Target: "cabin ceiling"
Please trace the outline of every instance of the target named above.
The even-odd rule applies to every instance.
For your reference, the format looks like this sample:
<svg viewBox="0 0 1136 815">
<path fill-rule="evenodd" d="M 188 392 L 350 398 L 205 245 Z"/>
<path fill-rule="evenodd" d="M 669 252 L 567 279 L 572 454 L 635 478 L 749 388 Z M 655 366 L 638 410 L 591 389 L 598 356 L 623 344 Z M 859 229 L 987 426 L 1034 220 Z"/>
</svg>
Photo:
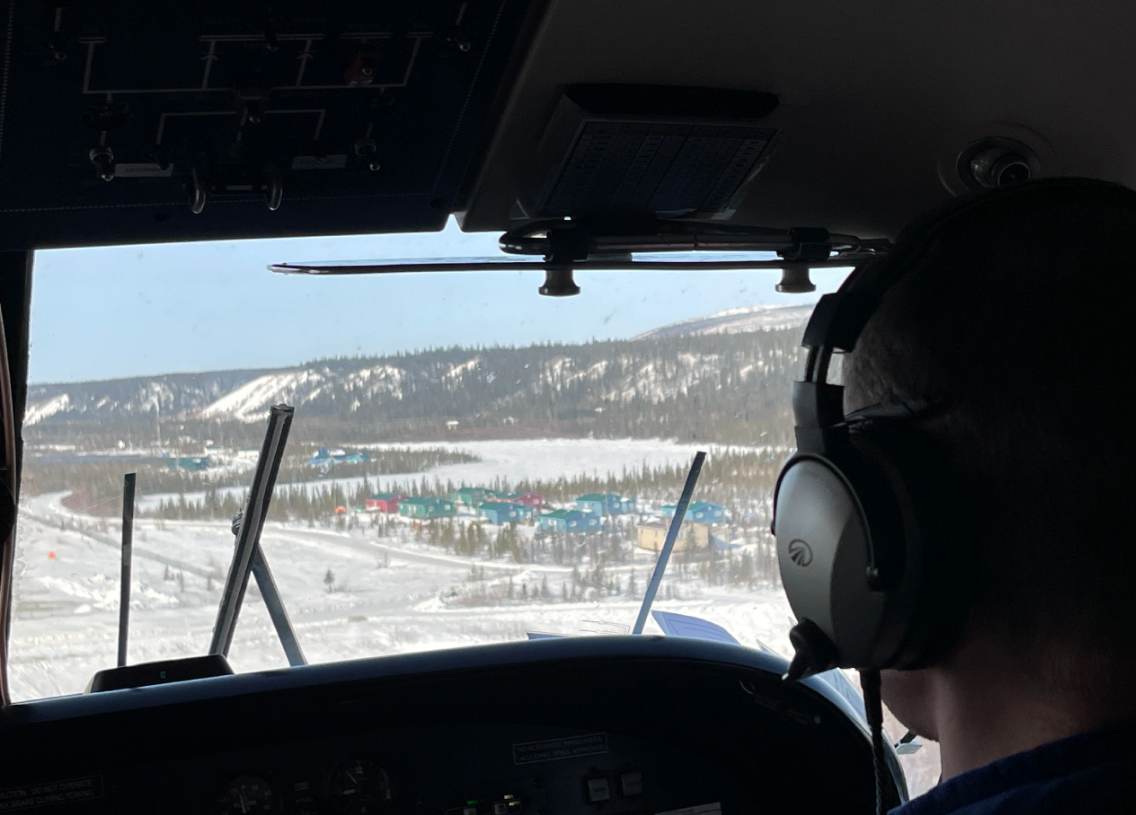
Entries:
<svg viewBox="0 0 1136 815">
<path fill-rule="evenodd" d="M 959 152 L 984 137 L 1014 137 L 1036 150 L 1041 175 L 1083 175 L 1136 185 L 1136 53 L 1129 40 L 1136 27 L 1136 4 L 999 1 L 842 3 L 829 0 L 559 0 L 551 4 L 531 46 L 465 206 L 462 224 L 468 230 L 505 229 L 518 192 L 532 171 L 531 160 L 564 87 L 576 83 L 635 83 L 703 86 L 771 92 L 779 96 L 780 105 L 762 121 L 780 131 L 732 223 L 781 227 L 818 226 L 868 237 L 891 236 L 910 218 L 962 188 L 954 169 Z"/>
<path fill-rule="evenodd" d="M 439 230 L 453 211 L 466 231 L 504 231 L 540 215 L 531 204 L 560 161 L 549 134 L 567 88 L 583 84 L 681 86 L 762 92 L 776 97 L 776 106 L 756 123 L 777 133 L 748 171 L 749 182 L 715 218 L 734 224 L 776 227 L 813 226 L 864 237 L 893 237 L 908 219 L 966 187 L 956 174 L 959 154 L 982 139 L 1008 139 L 1032 152 L 1034 175 L 1084 175 L 1136 185 L 1136 53 L 1129 40 L 1136 27 L 1136 4 L 1116 1 L 1088 4 L 1016 0 L 850 4 L 823 0 L 427 0 L 411 3 L 214 0 L 180 7 L 129 0 L 114 4 L 9 1 L 0 8 L 4 103 L 0 107 L 0 249 L 195 239 Z M 194 213 L 195 184 L 209 191 L 203 211 Z M 108 184 L 101 162 L 114 160 L 116 171 Z"/>
</svg>

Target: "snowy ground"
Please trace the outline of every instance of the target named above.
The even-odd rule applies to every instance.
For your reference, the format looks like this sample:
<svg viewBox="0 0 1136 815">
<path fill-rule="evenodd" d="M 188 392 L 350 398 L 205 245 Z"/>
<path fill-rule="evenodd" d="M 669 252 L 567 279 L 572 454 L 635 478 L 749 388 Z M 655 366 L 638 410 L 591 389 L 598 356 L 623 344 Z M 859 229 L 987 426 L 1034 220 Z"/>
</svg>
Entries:
<svg viewBox="0 0 1136 815">
<path fill-rule="evenodd" d="M 680 444 L 670 440 L 638 439 L 521 439 L 487 441 L 402 443 L 357 445 L 353 447 L 375 451 L 386 449 L 433 449 L 442 448 L 469 453 L 478 457 L 478 461 L 438 466 L 425 473 L 395 474 L 368 479 L 378 492 L 391 483 L 420 479 L 424 474 L 431 482 L 436 478 L 444 482 L 451 480 L 456 484 L 481 485 L 491 484 L 495 478 L 508 479 L 512 485 L 522 480 L 550 480 L 583 474 L 602 476 L 644 466 L 652 468 L 670 465 L 689 465 L 699 449 L 722 449 L 715 446 Z M 335 482 L 348 491 L 355 489 L 364 480 L 360 477 L 345 479 L 329 478 L 308 482 L 307 486 L 321 487 Z M 161 500 L 177 500 L 177 494 L 153 494 L 141 497 L 138 507 L 144 511 L 154 511 Z M 202 500 L 204 493 L 186 493 L 188 501 Z M 769 454 L 785 457 L 786 451 L 771 450 Z M 231 488 L 230 492 L 239 497 L 242 488 Z"/>
<path fill-rule="evenodd" d="M 525 566 L 505 561 L 463 558 L 405 536 L 380 538 L 370 529 L 340 532 L 298 525 L 270 524 L 261 541 L 308 659 L 314 662 L 525 638 L 526 631 L 561 633 L 621 633 L 633 622 L 638 603 L 614 597 L 594 602 L 565 603 L 558 599 L 562 584 L 570 579 L 571 566 Z M 70 527 L 75 518 L 55 494 L 28 499 L 21 515 L 17 561 L 11 673 L 14 696 L 24 699 L 80 692 L 95 671 L 114 664 L 118 607 L 118 526 L 112 522 L 102 531 L 88 518 L 86 534 Z M 201 653 L 206 649 L 234 540 L 225 522 L 177 522 L 142 519 L 136 522 L 129 661 L 136 662 Z M 749 645 L 761 640 L 784 654 L 790 611 L 781 591 L 712 589 L 684 583 L 679 590 L 697 595 L 697 599 L 659 601 L 656 606 L 715 620 Z M 231 658 L 236 670 L 258 670 L 287 664 L 262 604 L 252 590 L 236 632 Z M 503 601 L 501 605 L 464 607 L 445 602 L 451 591 L 468 588 L 471 566 L 485 569 L 486 585 L 513 579 L 515 597 L 524 585 L 532 593 L 546 577 L 555 599 L 550 602 Z M 625 578 L 633 568 L 642 587 L 654 558 L 643 551 L 636 563 L 607 570 Z M 329 592 L 324 581 L 329 568 L 335 575 L 335 589 Z"/>
</svg>

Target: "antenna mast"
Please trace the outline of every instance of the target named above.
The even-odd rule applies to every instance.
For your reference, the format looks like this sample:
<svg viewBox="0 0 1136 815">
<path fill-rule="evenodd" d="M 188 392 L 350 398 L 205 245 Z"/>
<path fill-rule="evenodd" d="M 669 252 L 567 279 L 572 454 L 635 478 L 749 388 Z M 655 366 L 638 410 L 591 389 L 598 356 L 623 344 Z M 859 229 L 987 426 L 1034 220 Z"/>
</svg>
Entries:
<svg viewBox="0 0 1136 815">
<path fill-rule="evenodd" d="M 694 490 L 706 455 L 705 451 L 698 451 L 695 456 L 677 505 L 669 529 L 649 583 L 645 592 L 639 614 L 631 633 L 635 635 L 641 635 L 648 615 L 658 590 Z"/>
<path fill-rule="evenodd" d="M 135 495 L 136 473 L 127 473 L 124 477 L 123 504 L 122 510 L 120 599 L 118 639 L 117 666 L 122 667 L 126 666 L 131 588 L 132 547 Z"/>
</svg>

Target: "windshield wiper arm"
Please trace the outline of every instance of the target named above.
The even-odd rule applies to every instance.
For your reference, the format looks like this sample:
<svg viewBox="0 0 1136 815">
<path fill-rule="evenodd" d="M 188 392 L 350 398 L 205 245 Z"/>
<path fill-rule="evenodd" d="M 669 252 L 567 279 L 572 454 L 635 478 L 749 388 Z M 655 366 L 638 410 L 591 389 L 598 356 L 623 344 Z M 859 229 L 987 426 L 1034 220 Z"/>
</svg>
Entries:
<svg viewBox="0 0 1136 815">
<path fill-rule="evenodd" d="M 699 476 L 706 455 L 705 451 L 697 451 L 680 497 L 676 505 L 673 517 L 649 583 L 646 589 L 639 614 L 631 633 L 639 636 L 642 632 L 649 612 L 665 571 Z"/>
<path fill-rule="evenodd" d="M 258 543 L 253 555 L 251 569 L 290 666 L 295 667 L 308 664 L 292 627 L 266 559 Z"/>
<path fill-rule="evenodd" d="M 258 459 L 246 506 L 240 517 L 239 526 L 235 522 L 236 545 L 220 604 L 209 653 L 227 656 L 251 572 L 255 578 L 291 667 L 307 664 L 302 653 L 259 543 L 261 533 L 268 510 L 294 413 L 294 407 L 277 404 L 271 408 L 267 433 Z"/>
</svg>

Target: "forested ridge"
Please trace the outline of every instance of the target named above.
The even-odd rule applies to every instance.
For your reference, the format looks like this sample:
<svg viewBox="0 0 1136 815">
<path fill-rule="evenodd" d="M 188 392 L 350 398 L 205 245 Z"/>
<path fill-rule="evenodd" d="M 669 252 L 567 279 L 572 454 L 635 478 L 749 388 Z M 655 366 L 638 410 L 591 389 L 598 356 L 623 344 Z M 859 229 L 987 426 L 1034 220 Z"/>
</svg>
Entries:
<svg viewBox="0 0 1136 815">
<path fill-rule="evenodd" d="M 296 406 L 295 442 L 324 445 L 409 440 L 454 440 L 501 437 L 593 436 L 607 438 L 657 438 L 737 444 L 791 444 L 789 386 L 798 368 L 800 328 L 784 328 L 746 333 L 493 348 L 447 348 L 378 357 L 328 359 L 276 371 L 230 371 L 84 383 L 32 386 L 29 390 L 29 423 L 24 434 L 30 444 L 74 445 L 79 449 L 156 447 L 199 451 L 207 439 L 216 447 L 257 446 L 263 433 L 263 414 L 272 403 L 285 402 Z"/>
</svg>

